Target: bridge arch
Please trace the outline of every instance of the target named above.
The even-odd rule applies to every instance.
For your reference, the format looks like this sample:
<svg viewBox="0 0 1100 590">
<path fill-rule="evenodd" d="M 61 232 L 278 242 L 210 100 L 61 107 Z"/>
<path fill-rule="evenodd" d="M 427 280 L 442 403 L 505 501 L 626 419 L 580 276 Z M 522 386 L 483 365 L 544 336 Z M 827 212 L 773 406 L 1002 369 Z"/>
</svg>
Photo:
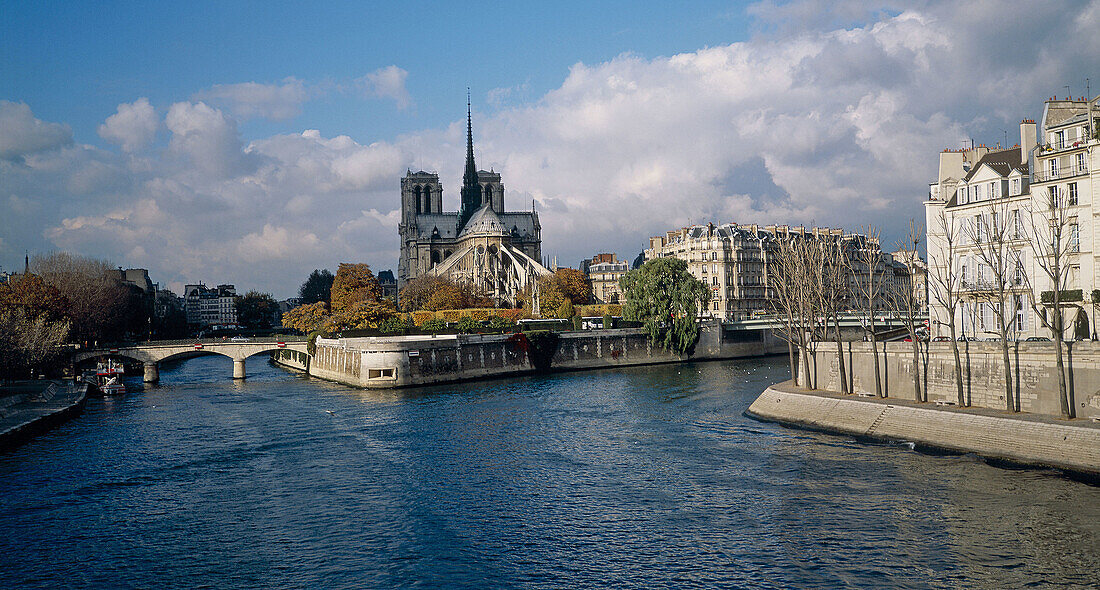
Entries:
<svg viewBox="0 0 1100 590">
<path fill-rule="evenodd" d="M 159 381 L 159 364 L 163 362 L 200 356 L 218 355 L 230 358 L 233 363 L 233 379 L 245 379 L 245 362 L 247 358 L 288 348 L 294 350 L 305 351 L 307 342 L 284 342 L 281 347 L 277 341 L 269 342 L 233 342 L 197 343 L 193 342 L 165 344 L 161 343 L 147 345 L 80 351 L 74 354 L 72 358 L 73 363 L 78 365 L 92 359 L 110 357 L 119 357 L 143 363 L 146 383 Z"/>
</svg>

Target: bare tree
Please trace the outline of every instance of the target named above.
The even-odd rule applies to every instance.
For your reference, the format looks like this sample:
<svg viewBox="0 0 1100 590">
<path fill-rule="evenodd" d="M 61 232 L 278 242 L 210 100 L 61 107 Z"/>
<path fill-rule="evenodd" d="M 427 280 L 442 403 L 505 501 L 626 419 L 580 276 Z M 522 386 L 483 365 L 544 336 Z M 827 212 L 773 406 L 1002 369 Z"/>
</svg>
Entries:
<svg viewBox="0 0 1100 590">
<path fill-rule="evenodd" d="M 843 237 L 830 235 L 821 243 L 822 253 L 823 273 L 821 307 L 825 322 L 825 338 L 828 339 L 829 324 L 832 324 L 832 333 L 836 348 L 841 393 L 849 393 L 839 321 L 840 312 L 849 299 L 849 286 L 850 282 L 848 256 L 843 241 Z"/>
<path fill-rule="evenodd" d="M 1055 352 L 1061 414 L 1067 418 L 1073 418 L 1075 414 L 1073 406 L 1069 399 L 1063 358 L 1064 318 L 1061 306 L 1069 281 L 1069 266 L 1067 262 L 1071 255 L 1078 250 L 1077 236 L 1071 230 L 1071 214 L 1068 203 L 1056 193 L 1056 187 L 1050 187 L 1049 191 L 1032 194 L 1032 205 L 1028 216 L 1030 236 L 1029 242 L 1034 262 L 1052 288 L 1049 298 L 1049 318 L 1044 294 L 1038 298 L 1031 297 L 1032 307 L 1043 323 L 1050 330 Z M 1036 286 L 1029 272 L 1020 272 L 1029 290 L 1034 296 Z M 1021 255 L 1016 264 L 1023 270 L 1024 265 Z"/>
<path fill-rule="evenodd" d="M 884 397 L 878 353 L 875 314 L 884 293 L 886 276 L 882 264 L 882 254 L 879 242 L 879 230 L 868 224 L 864 235 L 857 237 L 858 242 L 850 259 L 851 270 L 861 302 L 866 305 L 867 319 L 863 324 L 873 351 L 875 383 L 875 393 L 880 397 Z"/>
<path fill-rule="evenodd" d="M 114 267 L 107 261 L 59 252 L 43 256 L 36 256 L 31 262 L 31 272 L 42 277 L 43 281 L 59 290 L 69 303 L 66 312 L 72 322 L 73 337 L 79 341 L 101 340 L 120 337 L 125 329 L 127 319 L 129 296 L 127 289 L 107 274 Z"/>
<path fill-rule="evenodd" d="M 915 285 L 912 274 L 918 263 L 917 249 L 923 229 L 915 225 L 914 221 L 910 219 L 909 230 L 905 237 L 896 243 L 896 256 L 901 256 L 901 261 L 909 270 L 909 280 L 893 284 L 887 297 L 889 306 L 905 327 L 912 343 L 913 365 L 913 383 L 916 401 L 927 401 L 927 391 L 922 392 L 920 367 L 922 366 L 922 334 L 920 328 L 924 326 L 919 320 L 918 315 L 921 310 L 921 303 L 915 290 Z"/>
<path fill-rule="evenodd" d="M 959 231 L 953 217 L 949 217 L 942 209 L 936 219 L 936 231 L 939 237 L 937 243 L 943 246 L 934 249 L 928 243 L 929 270 L 928 274 L 930 293 L 940 307 L 944 309 L 947 315 L 947 324 L 954 357 L 954 369 L 957 392 L 957 402 L 960 407 L 967 405 L 963 387 L 961 358 L 956 333 L 956 315 L 959 305 L 959 264 L 958 249 Z"/>
<path fill-rule="evenodd" d="M 795 353 L 796 348 L 801 356 L 805 356 L 804 347 L 805 336 L 800 315 L 800 271 L 796 253 L 789 235 L 781 236 L 777 229 L 774 245 L 771 249 L 770 264 L 765 264 L 769 270 L 768 287 L 774 291 L 775 310 L 781 321 L 778 334 L 788 345 L 788 353 L 792 379 L 795 385 L 799 385 L 798 370 Z"/>
<path fill-rule="evenodd" d="M 1004 201 L 992 201 L 977 215 L 972 224 L 966 225 L 966 233 L 973 244 L 978 263 L 975 279 L 975 293 L 985 300 L 988 309 L 992 310 L 995 321 L 996 333 L 1001 348 L 1004 377 L 1005 402 L 1007 411 L 1018 411 L 1012 393 L 1012 370 L 1009 352 L 1009 342 L 1015 323 L 1007 320 L 1009 314 L 1015 315 L 1015 306 L 1010 310 L 1012 280 L 1018 258 L 1011 246 L 1012 237 L 1009 225 L 1010 212 Z M 979 307 L 983 328 L 990 332 L 984 324 L 984 315 Z"/>
</svg>

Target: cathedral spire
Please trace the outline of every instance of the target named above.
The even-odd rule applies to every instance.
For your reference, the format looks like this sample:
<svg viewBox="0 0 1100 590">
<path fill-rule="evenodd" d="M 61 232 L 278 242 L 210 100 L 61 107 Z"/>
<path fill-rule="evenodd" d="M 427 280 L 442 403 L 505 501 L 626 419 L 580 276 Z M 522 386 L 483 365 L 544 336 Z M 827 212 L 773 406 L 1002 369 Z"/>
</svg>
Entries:
<svg viewBox="0 0 1100 590">
<path fill-rule="evenodd" d="M 463 177 L 463 185 L 461 189 L 461 201 L 459 229 L 463 227 L 470 217 L 481 205 L 482 195 L 474 157 L 472 134 L 472 109 L 468 89 L 467 136 L 467 149 L 465 171 Z"/>
</svg>

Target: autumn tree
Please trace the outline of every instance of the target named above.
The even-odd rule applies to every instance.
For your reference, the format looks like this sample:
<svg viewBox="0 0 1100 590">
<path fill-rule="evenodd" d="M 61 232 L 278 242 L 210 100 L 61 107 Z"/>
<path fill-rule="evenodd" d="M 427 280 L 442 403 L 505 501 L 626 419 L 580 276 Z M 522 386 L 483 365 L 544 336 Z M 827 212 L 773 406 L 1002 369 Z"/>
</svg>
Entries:
<svg viewBox="0 0 1100 590">
<path fill-rule="evenodd" d="M 431 275 L 427 275 L 410 280 L 400 294 L 400 299 L 403 309 L 407 311 L 423 310 L 432 311 L 447 309 L 463 309 L 471 307 L 492 307 L 492 301 L 475 292 L 469 285 L 454 281 L 448 278 Z"/>
<path fill-rule="evenodd" d="M 59 290 L 45 283 L 41 277 L 33 274 L 24 274 L 4 283 L 0 283 L 0 309 L 9 309 L 22 308 L 28 315 L 36 317 L 44 313 L 51 319 L 58 319 L 65 315 L 69 304 Z"/>
<path fill-rule="evenodd" d="M 301 286 L 298 293 L 301 304 L 309 304 L 319 302 L 323 302 L 327 303 L 330 299 L 332 286 L 335 278 L 333 274 L 327 269 L 315 269 Z"/>
<path fill-rule="evenodd" d="M 330 309 L 334 313 L 341 313 L 360 301 L 376 301 L 380 299 L 382 294 L 379 284 L 368 264 L 362 263 L 340 263 L 338 270 L 331 287 Z"/>
<path fill-rule="evenodd" d="M 689 273 L 686 261 L 674 258 L 657 258 L 645 263 L 641 268 L 630 271 L 619 280 L 625 299 L 623 309 L 624 319 L 643 322 L 651 342 L 677 354 L 690 353 L 699 339 L 698 315 L 710 299 L 710 291 L 704 283 Z"/>
<path fill-rule="evenodd" d="M 279 310 L 278 302 L 269 294 L 250 290 L 244 296 L 238 296 L 235 300 L 235 304 L 239 323 L 248 329 L 266 329 L 272 327 Z"/>
<path fill-rule="evenodd" d="M 301 305 L 290 310 L 283 314 L 282 321 L 283 326 L 289 328 L 296 330 L 304 334 L 308 334 L 321 328 L 325 322 L 329 315 L 325 302 L 316 302 L 311 304 Z"/>
<path fill-rule="evenodd" d="M 68 303 L 65 312 L 72 322 L 72 336 L 79 341 L 108 340 L 121 337 L 126 329 L 130 299 L 128 289 L 107 274 L 115 268 L 108 261 L 61 252 L 34 257 L 31 261 L 31 271 L 40 276 L 45 283 L 57 289 Z"/>
<path fill-rule="evenodd" d="M 571 268 L 560 268 L 555 271 L 552 278 L 560 291 L 563 297 L 569 299 L 573 305 L 582 305 L 588 303 L 591 297 L 591 287 L 586 276 L 581 271 Z"/>
<path fill-rule="evenodd" d="M 50 319 L 48 313 L 42 312 L 36 314 L 21 306 L 0 307 L 0 380 L 6 380 L 33 376 L 56 366 L 61 359 L 64 350 L 62 346 L 67 339 L 69 331 L 69 322 L 65 319 Z"/>
</svg>

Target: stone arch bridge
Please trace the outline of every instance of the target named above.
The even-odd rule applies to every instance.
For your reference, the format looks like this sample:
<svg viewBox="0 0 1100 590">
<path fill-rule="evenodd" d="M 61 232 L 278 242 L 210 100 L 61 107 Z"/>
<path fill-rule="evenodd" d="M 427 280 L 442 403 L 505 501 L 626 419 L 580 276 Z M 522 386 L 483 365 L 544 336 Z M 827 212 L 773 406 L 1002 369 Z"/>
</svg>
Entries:
<svg viewBox="0 0 1100 590">
<path fill-rule="evenodd" d="M 263 338 L 252 338 L 245 341 L 219 340 L 195 340 L 155 341 L 139 344 L 122 344 L 114 347 L 79 350 L 73 354 L 72 363 L 78 364 L 91 359 L 106 357 L 122 357 L 142 363 L 144 371 L 144 382 L 151 383 L 159 381 L 159 363 L 178 358 L 184 358 L 212 354 L 226 356 L 233 360 L 233 379 L 244 379 L 246 375 L 245 361 L 248 357 L 263 353 L 287 349 L 307 352 L 307 341 L 299 336 L 285 339 Z"/>
</svg>

